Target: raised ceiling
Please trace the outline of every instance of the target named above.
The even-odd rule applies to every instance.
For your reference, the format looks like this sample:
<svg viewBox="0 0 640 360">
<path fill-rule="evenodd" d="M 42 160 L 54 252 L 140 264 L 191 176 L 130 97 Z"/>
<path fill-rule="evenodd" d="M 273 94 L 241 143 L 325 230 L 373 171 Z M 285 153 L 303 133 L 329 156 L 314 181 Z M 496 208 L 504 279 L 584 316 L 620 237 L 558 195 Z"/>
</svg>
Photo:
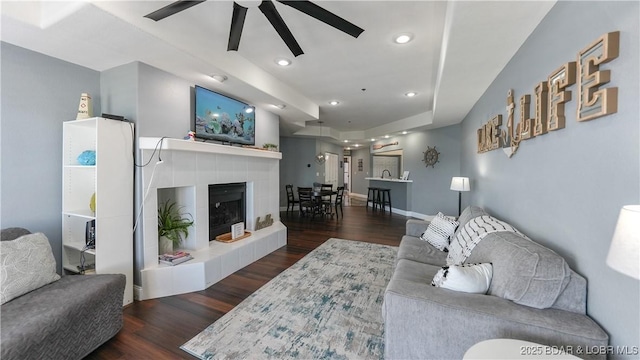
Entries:
<svg viewBox="0 0 640 360">
<path fill-rule="evenodd" d="M 302 55 L 295 58 L 258 8 L 249 8 L 238 52 L 226 52 L 233 6 L 231 1 L 208 1 L 157 22 L 143 16 L 166 5 L 172 1 L 74 1 L 68 2 L 23 1 L 19 2 L 2 2 L 1 40 L 100 71 L 134 61 L 140 61 L 174 74 L 194 83 L 241 99 L 280 115 L 282 135 L 323 137 L 327 140 L 338 142 L 363 143 L 387 134 L 445 126 L 460 122 L 555 2 L 549 1 L 314 1 L 319 5 L 364 29 L 363 33 L 356 39 L 287 6 L 274 1 L 277 9 L 304 51 Z M 393 36 L 401 33 L 413 33 L 413 41 L 402 45 L 393 42 Z M 284 57 L 293 61 L 289 67 L 277 66 L 275 59 Z M 223 74 L 230 79 L 220 84 L 210 78 L 211 74 Z M 411 90 L 418 95 L 410 98 L 403 95 Z M 328 103 L 336 99 L 341 103 L 335 107 Z M 271 105 L 287 105 L 282 110 Z"/>
</svg>

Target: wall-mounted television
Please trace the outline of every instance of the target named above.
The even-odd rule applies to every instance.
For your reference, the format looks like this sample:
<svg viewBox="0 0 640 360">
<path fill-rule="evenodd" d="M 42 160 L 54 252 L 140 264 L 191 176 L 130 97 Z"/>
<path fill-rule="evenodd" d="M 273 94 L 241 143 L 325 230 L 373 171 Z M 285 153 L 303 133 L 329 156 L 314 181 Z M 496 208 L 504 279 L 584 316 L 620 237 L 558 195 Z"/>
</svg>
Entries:
<svg viewBox="0 0 640 360">
<path fill-rule="evenodd" d="M 196 138 L 207 140 L 211 140 L 232 143 L 251 145 L 255 145 L 255 113 L 253 107 L 245 103 L 207 89 L 196 85 L 195 88 L 195 98 L 193 124 L 193 130 Z"/>
</svg>

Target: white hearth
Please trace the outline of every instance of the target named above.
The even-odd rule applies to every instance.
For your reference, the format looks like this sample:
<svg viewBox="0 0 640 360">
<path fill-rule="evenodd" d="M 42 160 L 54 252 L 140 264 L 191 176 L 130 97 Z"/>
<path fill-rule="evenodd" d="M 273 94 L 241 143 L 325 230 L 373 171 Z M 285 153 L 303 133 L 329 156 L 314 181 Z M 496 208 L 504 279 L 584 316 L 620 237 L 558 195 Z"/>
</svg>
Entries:
<svg viewBox="0 0 640 360">
<path fill-rule="evenodd" d="M 141 283 L 137 293 L 138 299 L 142 300 L 202 290 L 247 265 L 285 245 L 287 241 L 287 229 L 279 220 L 279 163 L 282 153 L 240 147 L 173 139 L 150 138 L 140 137 L 139 142 L 143 163 L 152 160 L 142 171 L 142 182 L 146 196 L 140 220 L 143 236 L 143 264 L 141 272 Z M 252 234 L 247 238 L 228 244 L 209 240 L 208 211 L 208 185 L 214 184 L 237 183 L 246 181 L 246 227 Z M 157 221 L 158 193 L 162 199 L 169 196 L 193 216 L 195 222 L 181 248 L 191 253 L 195 259 L 176 266 L 159 264 Z M 270 213 L 275 224 L 254 232 L 256 217 L 263 219 Z"/>
</svg>

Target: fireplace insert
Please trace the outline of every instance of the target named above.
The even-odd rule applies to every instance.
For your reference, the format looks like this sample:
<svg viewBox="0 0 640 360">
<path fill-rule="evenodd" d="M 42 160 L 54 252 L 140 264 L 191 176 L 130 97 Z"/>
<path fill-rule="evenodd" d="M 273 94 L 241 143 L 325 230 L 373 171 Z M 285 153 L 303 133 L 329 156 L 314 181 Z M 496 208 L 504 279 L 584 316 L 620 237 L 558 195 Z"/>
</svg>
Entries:
<svg viewBox="0 0 640 360">
<path fill-rule="evenodd" d="M 233 224 L 245 221 L 246 211 L 245 201 L 246 183 L 231 183 L 227 184 L 219 184 L 209 185 L 209 239 L 214 241 L 216 236 L 230 232 Z"/>
</svg>

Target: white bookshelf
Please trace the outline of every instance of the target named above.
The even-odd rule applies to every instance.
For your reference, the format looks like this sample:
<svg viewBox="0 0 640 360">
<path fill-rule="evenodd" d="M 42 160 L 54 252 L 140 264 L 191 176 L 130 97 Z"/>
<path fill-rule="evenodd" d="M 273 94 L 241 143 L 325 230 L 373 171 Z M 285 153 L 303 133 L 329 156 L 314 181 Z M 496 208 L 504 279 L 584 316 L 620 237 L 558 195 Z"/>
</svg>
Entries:
<svg viewBox="0 0 640 360">
<path fill-rule="evenodd" d="M 94 264 L 96 274 L 120 273 L 126 275 L 127 279 L 124 297 L 124 305 L 133 302 L 133 142 L 133 124 L 101 118 L 68 121 L 63 123 L 63 145 L 62 238 L 62 263 L 65 275 L 78 274 L 82 255 L 84 255 L 85 265 Z M 87 222 L 92 220 L 96 222 L 95 232 L 96 244 L 94 249 L 85 249 L 85 230 Z M 80 165 L 76 159 L 84 150 L 96 150 L 96 165 Z M 89 204 L 93 193 L 97 194 L 95 213 L 91 211 Z"/>
</svg>

